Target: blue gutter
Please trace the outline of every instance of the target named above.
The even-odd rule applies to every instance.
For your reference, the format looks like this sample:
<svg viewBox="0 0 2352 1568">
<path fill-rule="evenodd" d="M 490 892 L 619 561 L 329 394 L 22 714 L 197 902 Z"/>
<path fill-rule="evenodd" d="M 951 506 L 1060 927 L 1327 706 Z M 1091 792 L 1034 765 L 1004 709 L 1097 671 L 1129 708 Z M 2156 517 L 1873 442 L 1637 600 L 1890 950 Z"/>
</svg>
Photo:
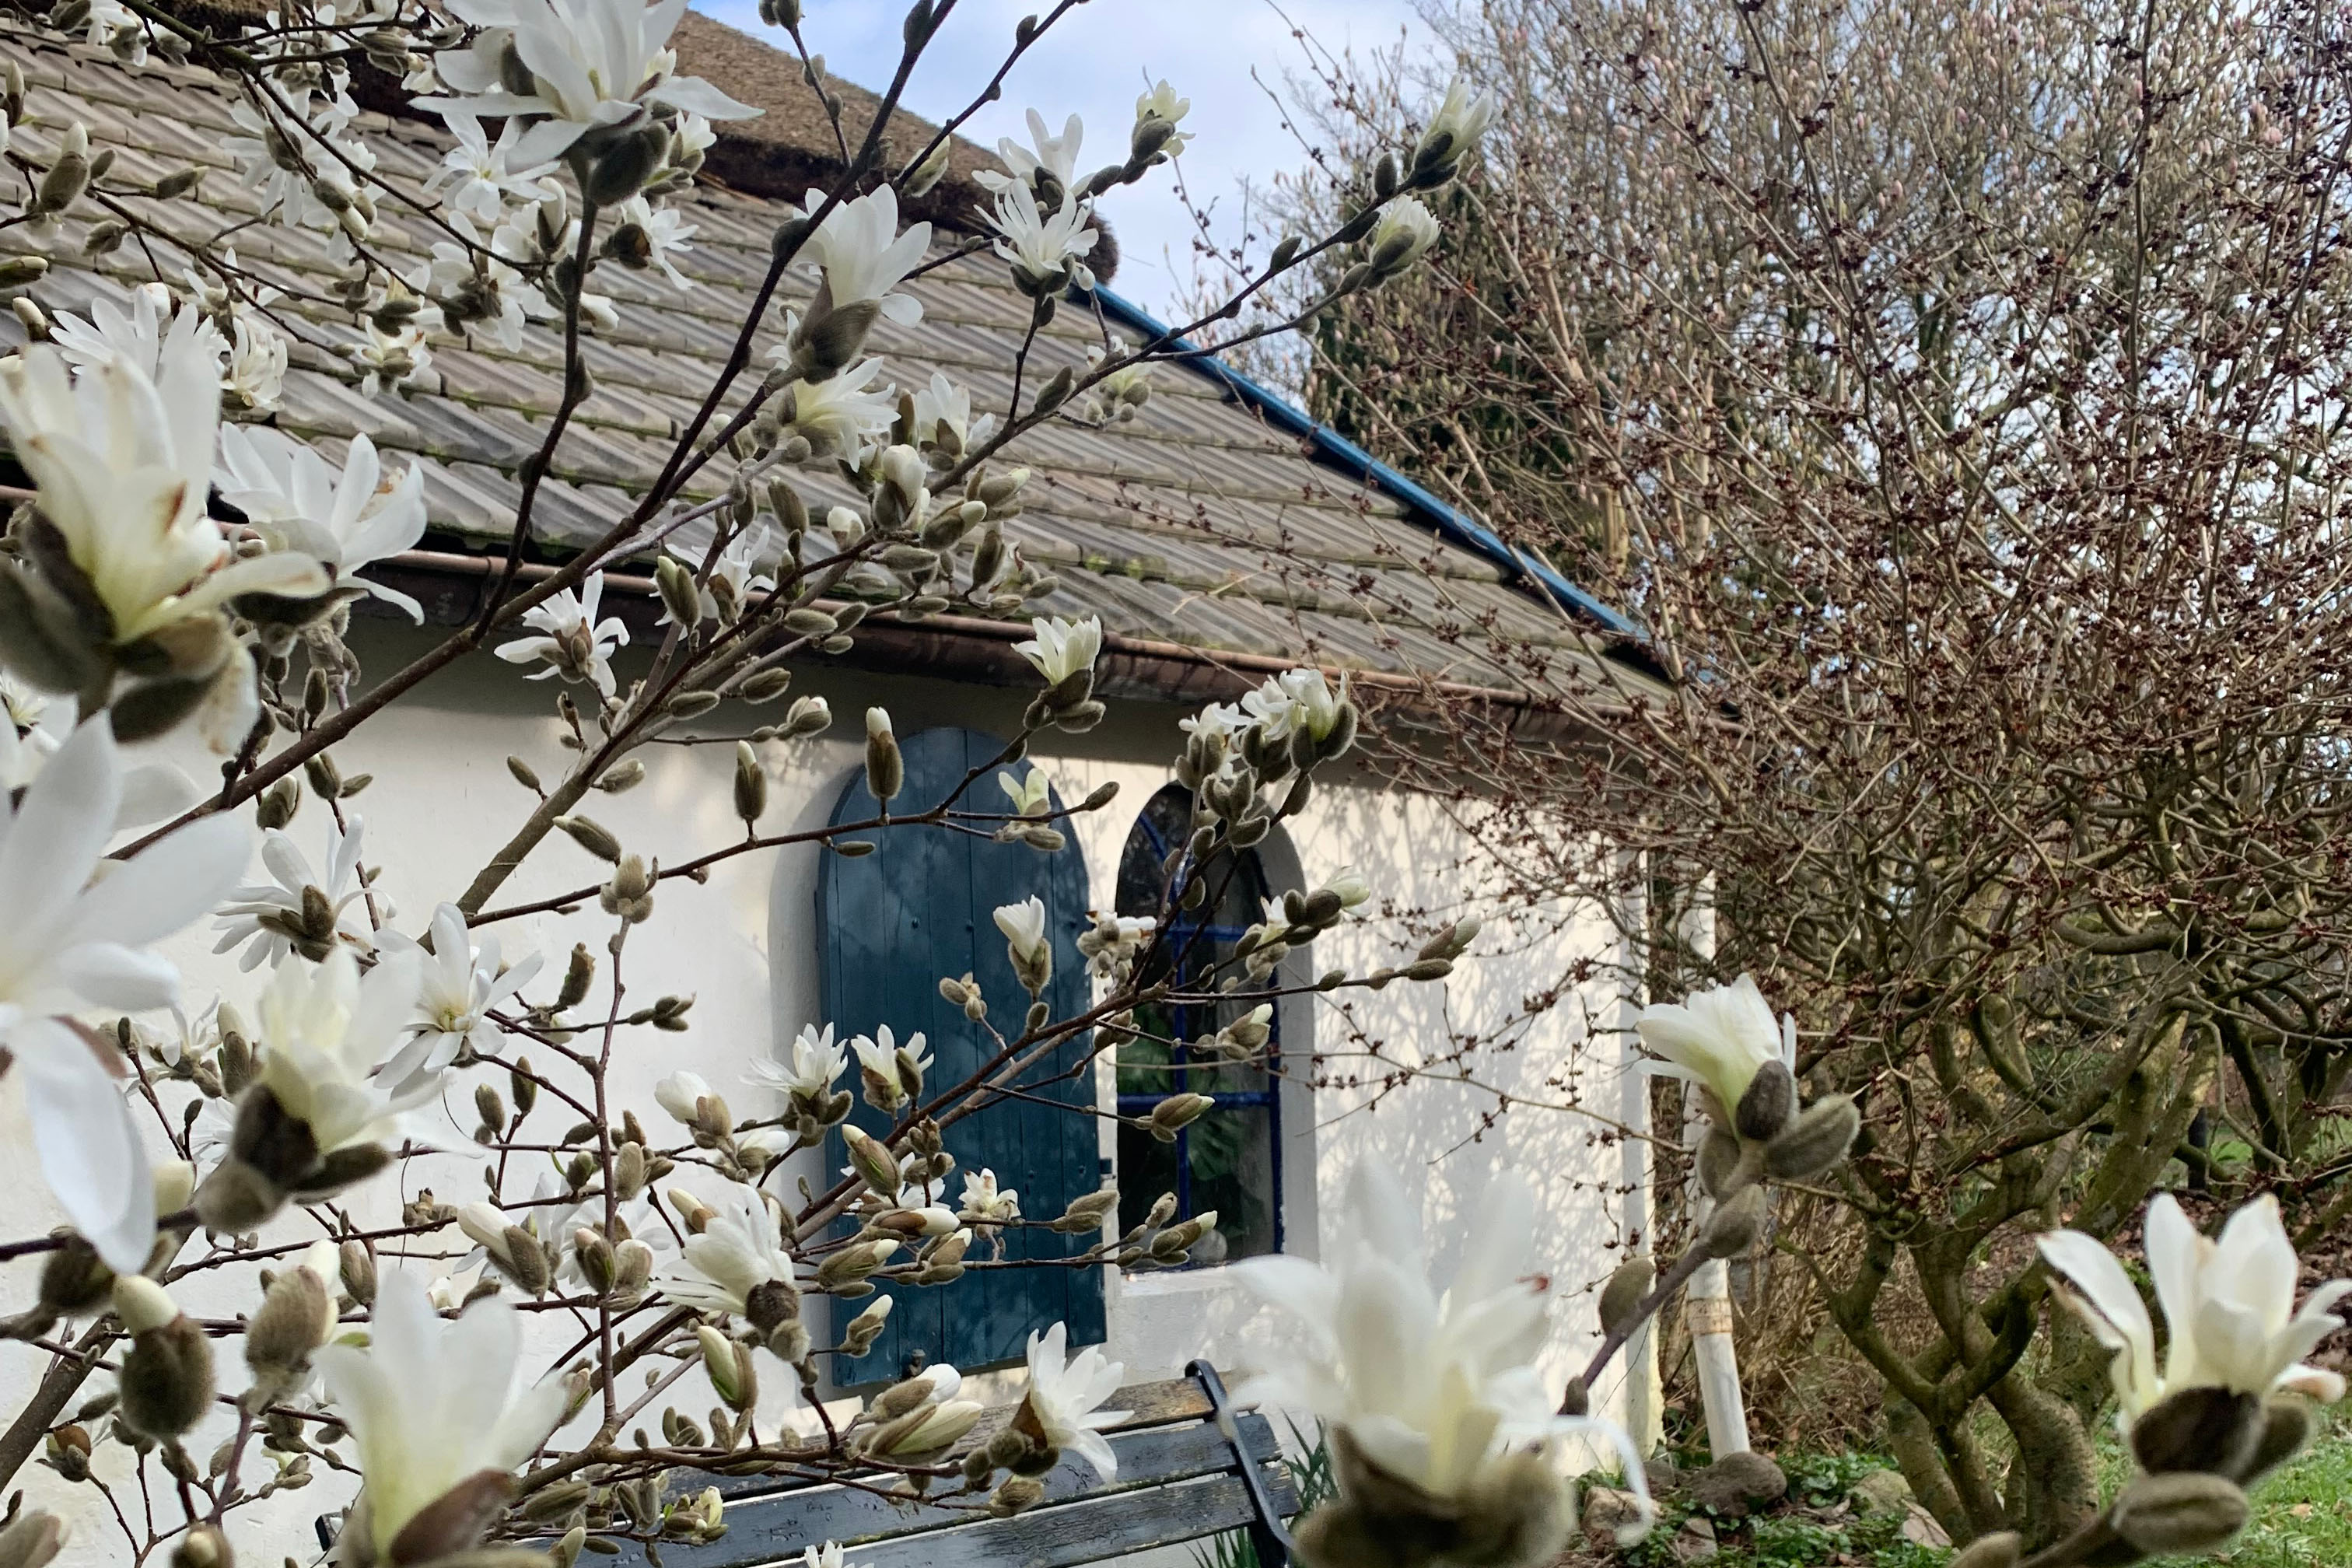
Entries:
<svg viewBox="0 0 2352 1568">
<path fill-rule="evenodd" d="M 1097 287 L 1090 298 L 1108 318 L 1164 343 L 1192 369 L 1214 382 L 1276 427 L 1307 443 L 1316 459 L 1390 495 L 1443 539 L 1483 556 L 1556 605 L 1574 609 L 1610 632 L 1640 641 L 1641 634 L 1635 624 L 1539 561 L 1514 548 L 1494 531 L 1328 427 L 1311 419 L 1306 413 L 1189 341 L 1171 337 L 1170 329 L 1130 301 Z"/>
</svg>

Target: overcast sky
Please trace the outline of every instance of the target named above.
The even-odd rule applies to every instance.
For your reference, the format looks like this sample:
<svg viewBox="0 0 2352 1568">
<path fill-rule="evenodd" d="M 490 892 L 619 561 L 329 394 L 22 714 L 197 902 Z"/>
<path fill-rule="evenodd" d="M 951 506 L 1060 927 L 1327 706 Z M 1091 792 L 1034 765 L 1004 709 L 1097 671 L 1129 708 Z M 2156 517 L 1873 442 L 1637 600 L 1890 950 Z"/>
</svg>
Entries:
<svg viewBox="0 0 2352 1568">
<path fill-rule="evenodd" d="M 1078 113 L 1087 127 L 1081 171 L 1123 157 L 1135 97 L 1162 77 L 1192 102 L 1185 129 L 1197 134 L 1182 160 L 1184 181 L 1196 202 L 1222 196 L 1221 216 L 1234 211 L 1240 179 L 1263 178 L 1298 163 L 1298 150 L 1261 82 L 1278 90 L 1304 58 L 1291 28 L 1304 28 L 1326 49 L 1389 47 L 1405 32 L 1421 47 L 1429 43 L 1408 0 L 1284 0 L 1280 14 L 1265 0 L 1089 0 L 1062 19 L 1015 70 L 1001 100 L 984 108 L 964 130 L 986 147 L 1008 134 L 1026 142 L 1024 110 L 1036 106 L 1057 135 L 1066 114 Z M 962 109 L 1002 61 L 1020 17 L 1047 9 L 1047 0 L 963 0 L 928 52 L 908 86 L 908 107 L 935 121 Z M 1164 317 L 1177 279 L 1189 275 L 1189 229 L 1163 172 L 1105 199 L 1104 211 L 1122 243 L 1118 291 Z M 890 0 L 805 0 L 804 37 L 835 75 L 877 89 L 885 85 L 898 62 L 904 6 Z M 756 35 L 782 42 L 782 34 L 760 26 L 755 0 L 695 0 L 697 7 Z"/>
</svg>

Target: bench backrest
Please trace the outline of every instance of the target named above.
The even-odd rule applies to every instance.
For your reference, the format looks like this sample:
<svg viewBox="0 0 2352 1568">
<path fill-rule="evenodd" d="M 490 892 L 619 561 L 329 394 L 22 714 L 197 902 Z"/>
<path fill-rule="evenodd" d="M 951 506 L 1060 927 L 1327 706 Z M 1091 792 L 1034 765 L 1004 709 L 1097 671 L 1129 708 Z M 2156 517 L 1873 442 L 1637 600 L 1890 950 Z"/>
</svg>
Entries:
<svg viewBox="0 0 2352 1568">
<path fill-rule="evenodd" d="M 1220 1426 L 1199 1383 L 1181 1380 L 1125 1388 L 1106 1404 L 1129 1412 L 1129 1419 L 1106 1435 L 1118 1462 L 1117 1478 L 1107 1484 L 1069 1455 L 1045 1479 L 1044 1501 L 1011 1519 L 993 1519 L 980 1509 L 986 1494 L 906 1502 L 854 1486 L 778 1478 L 674 1473 L 673 1494 L 715 1485 L 726 1499 L 727 1533 L 704 1545 L 664 1542 L 658 1552 L 665 1568 L 761 1568 L 798 1561 L 805 1548 L 831 1540 L 848 1549 L 854 1568 L 1066 1568 L 1251 1527 L 1259 1518 L 1230 1438 Z M 1264 1415 L 1252 1412 L 1228 1416 L 1276 1514 L 1286 1519 L 1299 1508 L 1296 1488 L 1279 1459 L 1279 1443 Z M 631 1546 L 608 1563 L 646 1563 L 643 1548 Z"/>
</svg>

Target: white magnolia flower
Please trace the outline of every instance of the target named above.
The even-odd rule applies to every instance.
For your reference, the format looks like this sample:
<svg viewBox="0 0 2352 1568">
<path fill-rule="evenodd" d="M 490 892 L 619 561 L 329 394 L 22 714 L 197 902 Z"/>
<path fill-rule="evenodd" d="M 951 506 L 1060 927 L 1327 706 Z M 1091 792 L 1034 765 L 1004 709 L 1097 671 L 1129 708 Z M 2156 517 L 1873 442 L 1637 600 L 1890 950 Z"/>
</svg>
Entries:
<svg viewBox="0 0 2352 1568">
<path fill-rule="evenodd" d="M 803 1568 L 844 1568 L 845 1562 L 843 1549 L 838 1542 L 828 1540 L 821 1545 L 805 1548 L 803 1559 Z"/>
<path fill-rule="evenodd" d="M 385 470 L 370 438 L 362 432 L 349 442 L 340 479 L 331 474 L 324 459 L 311 447 L 270 427 L 229 425 L 221 429 L 219 463 L 214 478 L 225 500 L 238 508 L 272 549 L 316 560 L 334 574 L 336 584 L 363 592 L 404 609 L 421 625 L 423 607 L 411 596 L 358 575 L 361 568 L 412 548 L 427 526 L 421 468 L 412 463 L 397 473 Z"/>
<path fill-rule="evenodd" d="M 982 415 L 973 419 L 970 389 L 954 384 L 942 372 L 933 371 L 929 386 L 915 392 L 912 436 L 919 444 L 942 446 L 952 455 L 986 443 L 998 425 L 994 415 Z"/>
<path fill-rule="evenodd" d="M 875 389 L 870 384 L 884 368 L 880 358 L 868 358 L 820 383 L 795 381 L 786 390 L 782 405 L 791 409 L 790 428 L 809 441 L 817 456 L 836 456 L 852 468 L 862 468 L 872 452 L 886 444 L 897 416 L 897 388 L 892 383 Z M 769 356 L 778 363 L 788 363 L 793 351 L 782 345 Z"/>
<path fill-rule="evenodd" d="M 427 1301 L 436 1313 L 449 1313 L 460 1310 L 481 1282 L 488 1266 L 484 1263 L 478 1263 L 436 1278 L 427 1288 Z"/>
<path fill-rule="evenodd" d="M 1013 266 L 1018 278 L 1034 289 L 1063 286 L 1093 289 L 1095 277 L 1081 259 L 1093 252 L 1099 236 L 1088 225 L 1092 214 L 1091 204 L 1066 194 L 1058 210 L 1048 218 L 1028 184 L 1013 183 L 997 194 L 992 210 L 982 215 L 1000 237 L 993 247 L 997 255 Z"/>
<path fill-rule="evenodd" d="M 1444 98 L 1432 116 L 1417 147 L 1416 163 L 1425 156 L 1448 164 L 1476 148 L 1496 116 L 1496 105 L 1489 94 L 1474 93 L 1466 79 L 1457 77 L 1450 84 Z"/>
<path fill-rule="evenodd" d="M 298 941 L 312 946 L 329 941 L 372 952 L 375 942 L 365 916 L 365 889 L 358 877 L 364 819 L 353 816 L 347 831 L 330 819 L 327 826 L 327 875 L 319 877 L 289 834 L 270 828 L 264 836 L 262 861 L 274 881 L 237 887 L 214 923 L 220 935 L 213 951 L 221 954 L 245 944 L 239 967 L 247 973 L 266 963 L 277 963 L 297 949 Z M 312 916 L 325 916 L 327 929 L 312 929 Z"/>
<path fill-rule="evenodd" d="M 446 116 L 543 116 L 520 137 L 510 152 L 511 161 L 526 164 L 558 158 L 591 130 L 638 121 L 651 105 L 666 105 L 711 120 L 744 119 L 761 114 L 698 78 L 678 77 L 668 41 L 687 6 L 687 0 L 666 0 L 649 8 L 636 0 L 452 0 L 450 9 L 459 19 L 485 28 L 468 52 L 440 56 L 438 72 L 451 89 L 467 97 L 419 99 L 416 106 Z M 509 44 L 530 76 L 530 91 L 511 90 L 502 64 Z"/>
<path fill-rule="evenodd" d="M 673 207 L 656 208 L 642 195 L 630 198 L 616 210 L 616 224 L 633 226 L 645 239 L 644 261 L 658 269 L 674 287 L 682 290 L 692 288 L 692 280 L 679 270 L 674 258 L 694 248 L 688 241 L 698 226 L 686 222 L 683 213 Z"/>
<path fill-rule="evenodd" d="M 984 1168 L 977 1173 L 966 1173 L 959 1215 L 967 1221 L 982 1225 L 1000 1225 L 1019 1219 L 1021 1213 L 1017 1189 L 999 1188 L 992 1169 Z"/>
<path fill-rule="evenodd" d="M 437 1073 L 467 1050 L 476 1058 L 495 1058 L 500 1047 L 503 1034 L 489 1014 L 514 997 L 541 970 L 543 956 L 534 951 L 510 967 L 502 967 L 500 942 L 495 934 L 486 935 L 478 946 L 470 941 L 464 914 L 456 904 L 441 904 L 431 921 L 432 952 L 421 954 L 421 983 L 410 1043 L 386 1071 L 396 1082 L 418 1072 Z"/>
<path fill-rule="evenodd" d="M 711 1086 L 700 1076 L 690 1071 L 678 1070 L 658 1080 L 654 1089 L 655 1099 L 664 1110 L 682 1124 L 691 1125 L 697 1121 L 698 1101 L 712 1095 Z"/>
<path fill-rule="evenodd" d="M 896 192 L 886 184 L 865 195 L 839 204 L 806 242 L 803 252 L 822 272 L 823 289 L 810 313 L 813 319 L 824 315 L 826 310 L 868 300 L 877 301 L 881 316 L 899 325 L 914 325 L 922 319 L 923 306 L 914 296 L 891 292 L 925 258 L 932 229 L 927 221 L 898 230 L 899 210 Z M 819 210 L 825 194 L 811 189 L 799 210 L 804 217 Z"/>
<path fill-rule="evenodd" d="M 2062 1229 L 2038 1238 L 2043 1258 L 2076 1288 L 2063 1294 L 2115 1356 L 2110 1371 L 2119 1400 L 2118 1423 L 2125 1428 L 2166 1397 L 2192 1387 L 2220 1387 L 2257 1395 L 2289 1388 L 2330 1404 L 2346 1396 L 2345 1378 L 2336 1373 L 2300 1363 L 2303 1357 L 2344 1323 L 2326 1310 L 2352 1292 L 2352 1281 L 2336 1280 L 2318 1288 L 2294 1310 L 2299 1265 L 2273 1196 L 2266 1194 L 2233 1212 L 2216 1241 L 2200 1235 L 2169 1194 L 2158 1194 L 2148 1205 L 2145 1234 L 2147 1268 L 2167 1327 L 2168 1349 L 2159 1372 L 2152 1323 L 2142 1298 L 2120 1263 L 2099 1242 L 2082 1233 Z"/>
<path fill-rule="evenodd" d="M 962 1381 L 961 1372 L 948 1363 L 935 1363 L 908 1382 L 928 1384 L 923 1399 L 887 1424 L 896 1430 L 889 1438 L 887 1452 L 893 1455 L 926 1454 L 948 1447 L 970 1432 L 984 1408 L 979 1403 L 959 1397 Z"/>
<path fill-rule="evenodd" d="M 244 826 L 224 815 L 181 828 L 124 863 L 102 860 L 121 806 L 122 769 L 109 724 L 82 724 L 66 739 L 16 802 L 0 791 L 0 1047 L 11 1053 L 26 1086 L 35 1147 L 46 1180 L 73 1224 L 119 1272 L 142 1268 L 154 1236 L 154 1186 L 142 1142 L 103 1057 L 63 1018 L 87 1008 L 134 1012 L 172 1005 L 178 1001 L 178 973 L 147 946 L 198 919 L 236 883 L 250 849 Z"/>
<path fill-rule="evenodd" d="M 701 618 L 706 621 L 728 621 L 748 603 L 753 594 L 774 588 L 774 576 L 759 569 L 760 561 L 770 553 L 772 533 L 765 524 L 754 523 L 730 542 L 715 561 L 708 579 L 698 585 L 698 603 Z M 698 571 L 703 560 L 702 552 L 673 549 L 670 552 L 692 570 Z M 668 624 L 672 618 L 666 607 L 658 618 L 658 624 Z"/>
<path fill-rule="evenodd" d="M 0 794 L 26 788 L 74 731 L 78 719 L 79 700 L 34 692 L 0 670 Z M 131 763 L 126 758 L 121 773 L 121 794 L 115 828 L 135 827 L 177 816 L 198 800 L 201 793 L 186 773 L 166 763 Z"/>
<path fill-rule="evenodd" d="M 1179 721 L 1178 728 L 1189 737 L 1202 738 L 1222 744 L 1228 744 L 1238 738 L 1250 725 L 1250 718 L 1234 704 L 1213 703 L 1202 709 L 1199 713 Z"/>
<path fill-rule="evenodd" d="M 899 1082 L 897 1061 L 899 1047 L 890 1026 L 877 1026 L 875 1037 L 858 1036 L 850 1042 L 864 1068 L 893 1084 Z M 913 1060 L 919 1072 L 929 1069 L 932 1058 L 926 1054 L 926 1037 L 919 1030 L 909 1037 L 903 1048 Z"/>
<path fill-rule="evenodd" d="M 1650 1511 L 1642 1460 L 1622 1431 L 1598 1418 L 1560 1416 L 1533 1364 L 1545 1339 L 1547 1301 L 1530 1250 L 1533 1204 L 1523 1184 L 1507 1176 L 1491 1189 L 1465 1238 L 1460 1266 L 1444 1289 L 1432 1281 L 1417 1208 L 1387 1167 L 1366 1161 L 1350 1174 L 1341 1218 L 1322 1264 L 1287 1256 L 1255 1257 L 1231 1267 L 1234 1276 L 1296 1325 L 1280 1361 L 1242 1395 L 1305 1409 L 1345 1430 L 1373 1466 L 1442 1500 L 1459 1498 L 1491 1464 L 1517 1447 L 1561 1435 L 1585 1434 L 1611 1443 L 1623 1455 L 1626 1480 Z"/>
<path fill-rule="evenodd" d="M 1023 147 L 1010 138 L 999 139 L 998 153 L 1009 174 L 983 171 L 974 174 L 975 182 L 992 193 L 1001 193 L 1016 185 L 1034 188 L 1041 169 L 1066 191 L 1076 183 L 1076 162 L 1083 137 L 1083 122 L 1078 115 L 1068 116 L 1060 137 L 1049 136 L 1044 117 L 1033 108 L 1025 115 L 1034 149 Z"/>
<path fill-rule="evenodd" d="M 1167 80 L 1163 79 L 1136 100 L 1136 127 L 1131 138 L 1131 148 L 1143 141 L 1147 134 L 1157 135 L 1157 126 L 1163 124 L 1173 129 L 1188 115 L 1191 105 L 1189 99 L 1180 97 Z M 1190 133 L 1171 131 L 1157 150 L 1168 157 L 1179 156 L 1191 139 Z"/>
<path fill-rule="evenodd" d="M 1407 268 L 1423 256 L 1439 237 L 1440 225 L 1423 203 L 1412 196 L 1396 198 L 1385 207 L 1365 246 L 1375 272 L 1391 276 Z"/>
<path fill-rule="evenodd" d="M 168 355 L 207 360 L 216 370 L 229 351 L 226 340 L 192 302 L 175 309 L 171 289 L 160 281 L 132 288 L 127 311 L 103 297 L 93 301 L 89 319 L 59 310 L 53 320 L 53 342 L 68 363 L 78 371 L 95 365 L 121 362 L 137 369 L 152 382 L 160 379 Z"/>
<path fill-rule="evenodd" d="M 352 1433 L 363 1481 L 361 1504 L 345 1528 L 364 1530 L 378 1560 L 388 1561 L 391 1543 L 416 1514 L 483 1470 L 510 1471 L 521 1467 L 551 1435 L 564 1411 L 568 1391 L 561 1379 L 525 1382 L 520 1321 L 511 1306 L 495 1297 L 478 1301 L 452 1322 L 437 1315 L 422 1283 L 403 1270 L 382 1276 L 365 1349 L 337 1342 L 315 1353 L 332 1408 Z"/>
<path fill-rule="evenodd" d="M 1247 716 L 1261 724 L 1268 740 L 1278 740 L 1301 730 L 1318 742 L 1329 736 L 1337 726 L 1349 691 L 1345 676 L 1337 692 L 1331 689 L 1321 670 L 1299 668 L 1273 677 L 1242 699 L 1241 708 Z"/>
<path fill-rule="evenodd" d="M 1033 638 L 1015 644 L 1013 648 L 1028 659 L 1050 686 L 1057 686 L 1082 671 L 1091 670 L 1100 652 L 1103 630 L 1099 618 L 1092 616 L 1075 623 L 1058 616 L 1033 618 Z"/>
<path fill-rule="evenodd" d="M 524 127 L 520 118 L 507 118 L 495 143 L 488 140 L 477 115 L 454 108 L 442 114 L 457 142 L 428 181 L 427 190 L 441 195 L 447 208 L 489 226 L 500 223 L 509 200 L 535 203 L 550 193 L 554 164 L 547 162 L 518 165 L 512 153 Z"/>
<path fill-rule="evenodd" d="M 1642 1069 L 1698 1084 L 1712 1093 L 1718 1104 L 1709 1111 L 1725 1127 L 1759 1070 L 1769 1062 L 1779 1060 L 1794 1070 L 1794 1021 L 1777 1022 L 1751 976 L 1744 973 L 1732 984 L 1691 994 L 1683 1004 L 1654 1004 L 1643 1008 L 1635 1024 L 1643 1045 L 1664 1060 L 1643 1060 Z"/>
<path fill-rule="evenodd" d="M 997 773 L 997 782 L 1007 796 L 1015 815 L 1025 816 L 1043 816 L 1051 809 L 1051 784 L 1043 769 L 1032 764 L 1025 774 L 1016 779 L 1009 770 Z"/>
<path fill-rule="evenodd" d="M 524 613 L 523 622 L 540 633 L 501 644 L 495 651 L 499 658 L 513 663 L 541 662 L 545 667 L 526 678 L 536 680 L 560 675 L 568 682 L 589 681 L 608 700 L 615 694 L 616 681 L 609 661 L 614 649 L 629 642 L 626 626 L 616 617 L 595 619 L 604 583 L 602 571 L 588 575 L 576 594 L 569 589 L 560 591 Z"/>
<path fill-rule="evenodd" d="M 835 1041 L 833 1026 L 829 1023 L 821 1028 L 805 1025 L 793 1043 L 790 1065 L 765 1059 L 755 1061 L 745 1081 L 815 1101 L 828 1095 L 846 1066 L 847 1050 Z"/>
<path fill-rule="evenodd" d="M 771 1282 L 793 1283 L 793 1261 L 782 1245 L 779 1224 L 758 1188 L 734 1184 L 719 1195 L 701 1233 L 688 1236 L 684 1243 L 680 1268 L 663 1276 L 662 1291 L 673 1301 L 708 1312 L 747 1315 L 751 1294 Z"/>
<path fill-rule="evenodd" d="M 290 360 L 288 340 L 265 318 L 239 304 L 232 309 L 233 337 L 222 373 L 224 400 L 240 408 L 260 411 L 274 409 L 282 396 L 284 378 Z"/>
<path fill-rule="evenodd" d="M 39 490 L 41 514 L 59 531 L 72 562 L 89 580 L 110 618 L 113 640 L 126 642 L 218 607 L 234 595 L 255 591 L 309 596 L 325 591 L 327 575 L 316 563 L 288 554 L 231 560 L 227 537 L 206 512 L 220 393 L 217 362 L 191 337 L 165 339 L 161 375 L 153 378 L 124 357 L 89 363 L 70 379 L 65 360 L 52 348 L 38 345 L 0 363 L 0 411 L 16 455 Z M 230 662 L 250 686 L 249 661 L 234 658 Z"/>
<path fill-rule="evenodd" d="M 262 1055 L 261 1080 L 290 1117 L 308 1125 L 321 1155 L 359 1144 L 394 1142 L 404 1135 L 408 1113 L 438 1095 L 442 1079 L 427 1072 L 395 1080 L 388 1070 L 401 1047 L 418 992 L 418 967 L 415 953 L 387 953 L 362 977 L 352 951 L 341 947 L 318 964 L 292 958 L 279 963 L 256 1004 L 256 1042 Z"/>
<path fill-rule="evenodd" d="M 1025 1349 L 1030 1378 L 1024 1403 L 1048 1443 L 1083 1458 L 1105 1482 L 1117 1479 L 1117 1457 L 1100 1433 L 1126 1419 L 1128 1411 L 1099 1409 L 1100 1405 L 1118 1389 L 1125 1369 L 1122 1363 L 1108 1362 L 1099 1346 L 1087 1346 L 1066 1357 L 1066 1325 L 1058 1321 L 1042 1334 L 1031 1333 Z"/>
<path fill-rule="evenodd" d="M 996 907 L 993 912 L 994 922 L 1018 957 L 1035 963 L 1051 952 L 1046 929 L 1046 910 L 1041 899 L 1033 895 L 1021 902 Z"/>
<path fill-rule="evenodd" d="M 415 321 L 394 331 L 385 331 L 370 321 L 366 342 L 347 346 L 343 352 L 352 364 L 362 394 L 370 396 L 421 386 L 429 379 L 432 353 L 426 341 L 426 327 Z"/>
</svg>

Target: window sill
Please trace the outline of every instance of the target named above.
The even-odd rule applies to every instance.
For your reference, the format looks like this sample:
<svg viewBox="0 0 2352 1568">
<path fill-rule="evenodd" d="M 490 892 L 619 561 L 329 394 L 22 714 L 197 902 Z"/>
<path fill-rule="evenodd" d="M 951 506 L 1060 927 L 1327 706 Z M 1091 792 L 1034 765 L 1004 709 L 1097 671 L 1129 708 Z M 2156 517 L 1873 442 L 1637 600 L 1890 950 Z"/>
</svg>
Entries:
<svg viewBox="0 0 2352 1568">
<path fill-rule="evenodd" d="M 1242 1289 L 1230 1273 L 1232 1264 L 1120 1277 L 1119 1287 L 1121 1294 L 1139 1297 L 1180 1297 Z"/>
</svg>

